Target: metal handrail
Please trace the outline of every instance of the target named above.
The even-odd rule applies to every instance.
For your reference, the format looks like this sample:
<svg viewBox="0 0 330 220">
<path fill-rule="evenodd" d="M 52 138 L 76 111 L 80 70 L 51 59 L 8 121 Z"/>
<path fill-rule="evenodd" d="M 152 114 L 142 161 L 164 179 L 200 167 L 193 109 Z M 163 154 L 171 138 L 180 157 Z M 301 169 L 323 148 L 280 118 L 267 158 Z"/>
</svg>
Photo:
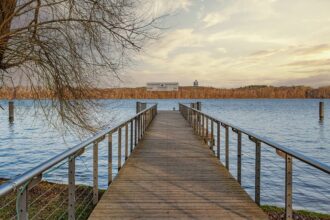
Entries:
<svg viewBox="0 0 330 220">
<path fill-rule="evenodd" d="M 252 137 L 257 141 L 258 141 L 292 156 L 293 157 L 314 167 L 328 174 L 330 174 L 330 165 L 325 164 L 310 157 L 304 155 L 296 151 L 289 149 L 289 148 L 277 143 L 274 141 L 261 136 L 254 133 L 233 125 L 232 124 L 222 120 L 209 115 L 203 112 L 180 103 L 180 105 L 184 106 L 193 111 L 209 118 L 209 119 L 222 124 L 222 126 L 226 126 L 230 127 L 235 130 L 239 131 L 243 134 L 245 134 L 250 137 Z"/>
<path fill-rule="evenodd" d="M 255 134 L 251 132 L 209 115 L 201 111 L 201 102 L 198 103 L 190 103 L 191 107 L 184 104 L 179 103 L 179 110 L 185 119 L 189 122 L 196 134 L 204 138 L 206 144 L 209 140 L 209 146 L 213 152 L 213 148 L 216 144 L 217 149 L 215 154 L 220 161 L 220 136 L 221 126 L 225 128 L 225 167 L 229 172 L 229 128 L 237 134 L 237 180 L 239 184 L 241 184 L 242 158 L 242 134 L 247 135 L 251 141 L 255 142 L 255 198 L 254 200 L 256 204 L 260 205 L 261 186 L 261 143 L 265 144 L 275 149 L 277 153 L 285 159 L 285 220 L 293 220 L 293 211 L 292 207 L 293 197 L 293 192 L 292 188 L 293 182 L 293 158 L 294 158 L 330 175 L 330 166 L 326 164 L 306 156 L 287 147 L 279 144 L 273 141 Z M 217 135 L 216 142 L 215 144 L 214 132 L 215 132 L 214 125 L 215 123 L 217 127 L 216 129 Z M 211 131 L 209 131 L 209 120 L 211 123 Z"/>
<path fill-rule="evenodd" d="M 103 137 L 108 134 L 117 130 L 122 127 L 126 124 L 136 119 L 150 110 L 157 109 L 157 104 L 156 104 L 140 112 L 129 119 L 123 122 L 121 122 L 117 125 L 113 127 L 109 127 L 102 130 L 97 133 L 91 137 L 58 155 L 45 162 L 18 176 L 13 179 L 6 182 L 0 186 L 0 196 L 3 196 L 15 190 L 30 180 L 46 171 L 50 168 L 78 153 L 87 146 L 96 142 Z"/>
</svg>

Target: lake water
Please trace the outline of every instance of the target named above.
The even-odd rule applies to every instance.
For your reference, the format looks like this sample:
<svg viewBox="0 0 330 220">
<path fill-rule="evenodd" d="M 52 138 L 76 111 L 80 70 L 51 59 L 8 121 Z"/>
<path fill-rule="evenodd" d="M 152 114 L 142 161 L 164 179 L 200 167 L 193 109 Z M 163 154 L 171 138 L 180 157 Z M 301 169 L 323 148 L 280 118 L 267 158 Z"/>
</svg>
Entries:
<svg viewBox="0 0 330 220">
<path fill-rule="evenodd" d="M 218 118 L 265 137 L 327 164 L 330 164 L 330 99 L 325 100 L 325 117 L 323 123 L 318 120 L 318 106 L 319 100 L 274 100 L 264 99 L 250 100 L 232 99 L 220 100 L 198 100 L 202 102 L 202 110 Z M 57 154 L 79 143 L 80 138 L 70 133 L 64 134 L 50 127 L 45 119 L 36 113 L 41 111 L 30 101 L 15 101 L 15 121 L 12 125 L 8 122 L 7 101 L 0 101 L 0 105 L 4 107 L 6 111 L 0 110 L 0 178 L 12 178 L 43 162 Z M 307 209 L 330 213 L 330 176 L 325 174 L 294 159 L 293 173 L 294 209 Z M 262 145 L 261 192 L 261 203 L 283 206 L 284 200 L 284 160 L 276 154 L 273 148 Z M 98 116 L 113 125 L 135 114 L 135 100 L 100 100 L 103 106 Z M 243 136 L 242 177 L 242 186 L 254 199 L 254 183 L 255 145 L 248 138 Z M 77 182 L 85 184 L 92 184 L 92 163 L 91 152 L 89 148 L 82 156 L 77 159 Z M 100 156 L 99 167 L 100 187 L 105 187 L 107 180 L 107 156 L 106 144 L 104 141 L 100 146 Z M 44 177 L 48 180 L 63 183 L 67 182 L 67 163 L 48 172 Z M 160 110 L 178 108 L 178 102 L 189 103 L 197 100 L 138 100 L 147 102 L 157 103 Z M 236 134 L 230 132 L 230 170 L 233 176 L 236 177 Z M 115 176 L 117 171 L 116 149 L 114 149 L 114 158 L 113 171 Z M 222 146 L 221 151 L 221 161 L 224 162 L 224 150 Z M 224 146 L 224 137 L 220 145 Z M 114 140 L 116 146 L 116 134 Z"/>
</svg>

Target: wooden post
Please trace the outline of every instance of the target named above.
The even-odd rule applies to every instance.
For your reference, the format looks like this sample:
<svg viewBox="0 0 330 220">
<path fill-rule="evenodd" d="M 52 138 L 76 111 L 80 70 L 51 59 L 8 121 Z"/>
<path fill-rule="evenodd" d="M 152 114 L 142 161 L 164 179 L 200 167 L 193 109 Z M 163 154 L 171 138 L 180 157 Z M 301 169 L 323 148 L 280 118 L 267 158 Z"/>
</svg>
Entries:
<svg viewBox="0 0 330 220">
<path fill-rule="evenodd" d="M 197 102 L 197 110 L 201 111 L 202 106 L 201 102 Z"/>
<path fill-rule="evenodd" d="M 12 100 L 8 102 L 9 114 L 9 121 L 12 122 L 14 121 L 14 100 L 13 102 Z"/>
<path fill-rule="evenodd" d="M 322 100 L 319 104 L 319 116 L 320 120 L 323 120 L 324 118 L 324 103 Z"/>
<path fill-rule="evenodd" d="M 140 102 L 136 102 L 136 113 L 139 113 L 140 111 Z"/>
</svg>

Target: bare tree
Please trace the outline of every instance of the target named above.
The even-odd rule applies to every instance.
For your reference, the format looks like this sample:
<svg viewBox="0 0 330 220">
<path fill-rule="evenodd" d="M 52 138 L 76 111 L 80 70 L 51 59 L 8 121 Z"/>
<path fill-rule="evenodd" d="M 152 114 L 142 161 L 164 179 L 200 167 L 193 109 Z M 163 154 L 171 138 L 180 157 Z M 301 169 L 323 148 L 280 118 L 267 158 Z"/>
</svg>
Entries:
<svg viewBox="0 0 330 220">
<path fill-rule="evenodd" d="M 155 24 L 158 19 L 152 18 L 150 13 L 140 11 L 142 3 L 138 0 L 0 0 L 0 87 L 5 86 L 17 75 L 23 77 L 37 98 L 41 88 L 51 92 L 51 104 L 61 118 L 62 122 L 82 128 L 92 129 L 88 108 L 94 105 L 90 102 L 80 100 L 88 98 L 88 94 L 100 79 L 104 80 L 105 75 L 111 79 L 119 77 L 118 72 L 125 64 L 131 52 L 136 52 L 140 50 L 146 39 L 154 38 L 157 34 Z M 12 79 L 7 82 L 7 78 Z"/>
</svg>

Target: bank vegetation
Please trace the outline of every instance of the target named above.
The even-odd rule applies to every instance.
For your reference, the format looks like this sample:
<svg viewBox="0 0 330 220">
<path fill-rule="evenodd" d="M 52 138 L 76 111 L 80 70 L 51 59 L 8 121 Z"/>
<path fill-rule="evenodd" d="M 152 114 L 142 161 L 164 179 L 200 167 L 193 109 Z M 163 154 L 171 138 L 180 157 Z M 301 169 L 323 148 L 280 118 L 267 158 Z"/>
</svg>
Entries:
<svg viewBox="0 0 330 220">
<path fill-rule="evenodd" d="M 222 99 L 237 98 L 246 99 L 255 98 L 293 99 L 318 98 L 330 98 L 330 86 L 317 88 L 313 88 L 305 86 L 279 87 L 267 86 L 246 86 L 248 87 L 235 88 L 231 89 L 207 87 L 180 87 L 178 91 L 173 91 L 169 92 L 159 91 L 155 92 L 149 91 L 144 87 L 134 88 L 109 88 L 105 89 L 97 88 L 92 89 L 85 95 L 77 98 L 84 99 L 88 98 L 95 99 L 209 99 L 224 98 Z M 0 90 L 0 99 L 50 99 L 57 95 L 52 92 L 52 91 L 40 88 L 35 91 L 25 87 L 19 87 L 13 88 L 5 87 Z M 72 99 L 74 97 L 70 97 L 70 91 L 64 96 L 68 99 Z"/>
</svg>

